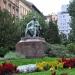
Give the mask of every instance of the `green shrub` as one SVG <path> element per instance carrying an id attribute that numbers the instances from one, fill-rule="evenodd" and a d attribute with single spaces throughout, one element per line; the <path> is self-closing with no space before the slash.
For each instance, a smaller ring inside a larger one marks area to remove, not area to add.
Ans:
<path id="1" fill-rule="evenodd" d="M 47 44 L 47 50 L 45 52 L 46 55 L 50 57 L 51 55 L 51 57 L 55 57 L 55 55 L 52 51 L 52 49 L 51 44 Z"/>
<path id="2" fill-rule="evenodd" d="M 46 52 L 48 56 L 53 57 L 66 57 L 67 56 L 66 53 L 68 52 L 66 47 L 64 45 L 54 44 L 50 44 L 49 43 L 48 48 L 47 52 Z"/>
<path id="3" fill-rule="evenodd" d="M 4 57 L 6 59 L 13 59 L 24 58 L 24 56 L 22 56 L 14 52 L 10 52 L 12 51 L 8 52 Z"/>
<path id="4" fill-rule="evenodd" d="M 46 55 L 49 56 L 49 53 L 51 50 L 50 46 L 45 52 Z"/>
<path id="5" fill-rule="evenodd" d="M 0 47 L 0 57 L 4 57 L 4 55 L 8 52 L 10 51 L 6 48 Z"/>
<path id="6" fill-rule="evenodd" d="M 64 51 L 62 50 L 67 50 L 67 49 L 64 45 L 56 44 L 52 44 L 51 47 L 52 50 L 59 50 Z"/>
<path id="7" fill-rule="evenodd" d="M 75 43 L 71 43 L 67 45 L 67 48 L 70 52 L 75 53 Z"/>

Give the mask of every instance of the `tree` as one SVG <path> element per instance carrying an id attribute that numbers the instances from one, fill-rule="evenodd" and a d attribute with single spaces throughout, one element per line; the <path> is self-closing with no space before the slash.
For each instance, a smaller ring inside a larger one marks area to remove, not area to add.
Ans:
<path id="1" fill-rule="evenodd" d="M 69 42 L 68 37 L 67 39 L 67 35 L 62 32 L 61 32 L 60 36 L 61 40 L 61 43 L 66 46 Z"/>
<path id="2" fill-rule="evenodd" d="M 56 23 L 53 23 L 52 19 L 49 23 L 48 31 L 47 32 L 47 36 L 46 34 L 47 38 L 46 36 L 47 42 L 54 44 L 55 43 L 60 43 L 61 42 L 60 39 L 58 31 L 58 28 Z"/>
<path id="3" fill-rule="evenodd" d="M 12 17 L 10 13 L 6 10 L 0 10 L 0 47 L 9 48 L 14 48 L 15 46 L 15 45 L 20 37 L 20 28 L 19 28 L 17 20 L 16 21 L 15 17 Z"/>
<path id="4" fill-rule="evenodd" d="M 70 40 L 70 41 L 75 42 L 75 0 L 72 0 L 70 3 L 69 8 L 68 6 L 68 11 L 71 17 L 71 21 L 70 26 L 72 29 L 70 35 L 69 33 L 70 37 L 69 36 Z"/>
<path id="5" fill-rule="evenodd" d="M 69 34 L 68 40 L 69 42 L 70 43 L 74 41 L 74 38 L 72 30 L 71 30 Z"/>

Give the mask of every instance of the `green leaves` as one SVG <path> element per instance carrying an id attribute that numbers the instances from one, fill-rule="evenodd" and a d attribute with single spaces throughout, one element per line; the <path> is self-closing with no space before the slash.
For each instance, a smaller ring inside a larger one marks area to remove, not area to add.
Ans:
<path id="1" fill-rule="evenodd" d="M 55 43 L 60 43 L 60 38 L 58 33 L 58 29 L 57 24 L 56 24 L 51 21 L 50 20 L 49 25 L 47 32 L 46 37 L 47 42 L 54 44 Z"/>
<path id="2" fill-rule="evenodd" d="M 13 18 L 10 13 L 6 10 L 2 10 L 2 12 L 0 9 L 0 48 L 1 46 L 4 47 L 8 48 L 15 47 L 16 42 L 17 42 L 20 37 L 19 28 L 17 27 L 19 27 L 17 22 L 16 21 L 16 20 L 13 15 Z"/>
<path id="3" fill-rule="evenodd" d="M 71 35 L 69 37 L 71 42 L 75 42 L 75 0 L 72 0 L 70 3 L 68 10 L 69 13 L 71 17 L 71 21 L 70 26 L 72 29 L 69 35 Z"/>
<path id="4" fill-rule="evenodd" d="M 72 0 L 70 3 L 68 10 L 68 11 L 70 15 L 71 16 L 75 17 L 75 0 Z"/>

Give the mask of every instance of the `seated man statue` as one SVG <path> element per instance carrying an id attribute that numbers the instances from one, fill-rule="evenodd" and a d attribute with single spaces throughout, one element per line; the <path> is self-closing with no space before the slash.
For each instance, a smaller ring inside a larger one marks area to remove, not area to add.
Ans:
<path id="1" fill-rule="evenodd" d="M 35 15 L 32 20 L 27 24 L 25 32 L 25 36 L 28 37 L 39 37 L 40 32 L 40 28 L 41 28 L 38 21 L 37 22 Z"/>

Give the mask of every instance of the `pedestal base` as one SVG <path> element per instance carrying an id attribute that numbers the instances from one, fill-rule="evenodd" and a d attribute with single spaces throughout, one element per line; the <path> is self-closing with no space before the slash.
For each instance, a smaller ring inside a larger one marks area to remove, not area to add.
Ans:
<path id="1" fill-rule="evenodd" d="M 44 39 L 39 37 L 35 37 L 37 38 L 22 38 L 16 45 L 16 52 L 22 55 L 23 55 L 28 58 L 32 58 L 35 57 L 33 58 L 38 57 L 44 57 L 45 55 L 45 50 L 47 49 L 47 45 Z"/>

